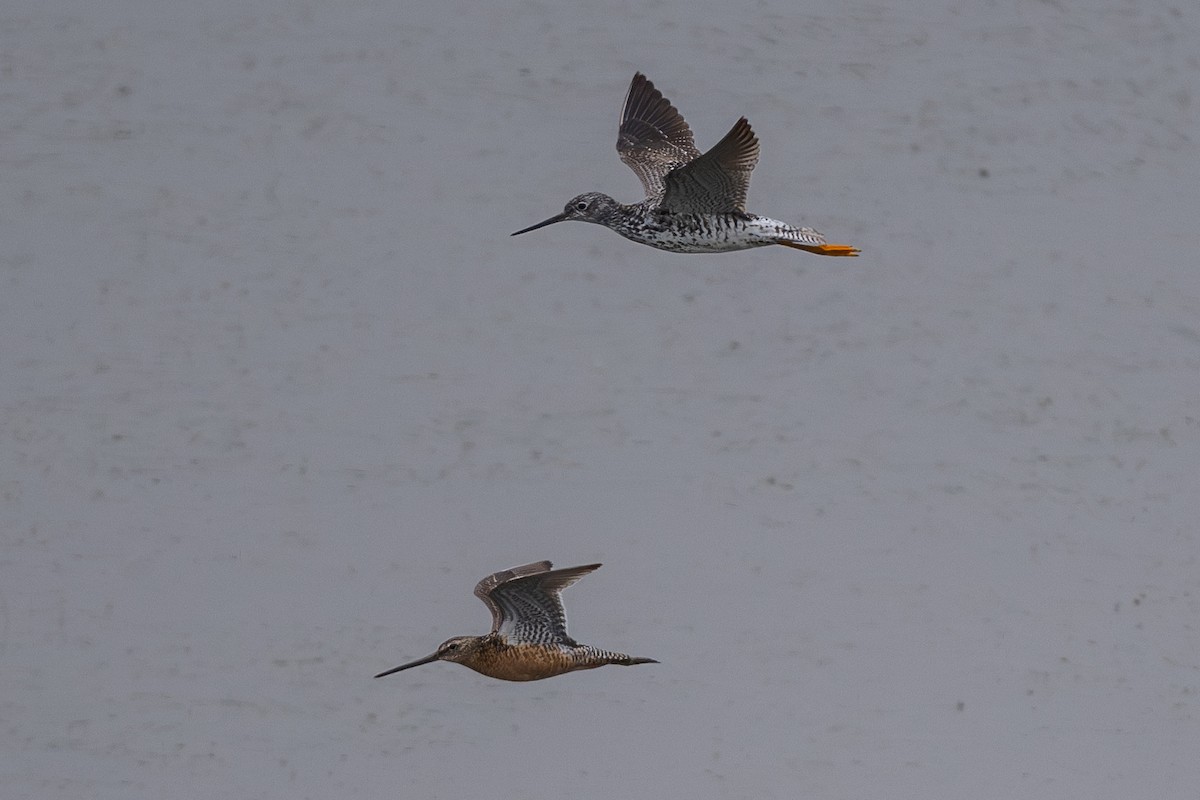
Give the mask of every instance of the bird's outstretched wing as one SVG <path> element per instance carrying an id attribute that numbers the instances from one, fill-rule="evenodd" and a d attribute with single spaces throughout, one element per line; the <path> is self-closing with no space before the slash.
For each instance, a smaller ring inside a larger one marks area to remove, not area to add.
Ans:
<path id="1" fill-rule="evenodd" d="M 566 615 L 560 596 L 560 592 L 600 566 L 596 564 L 553 570 L 549 561 L 542 561 L 496 573 L 482 580 L 476 587 L 475 594 L 487 604 L 493 613 L 493 631 L 502 634 L 510 643 L 561 644 L 572 646 L 576 644 L 567 633 Z"/>
<path id="2" fill-rule="evenodd" d="M 676 108 L 666 99 L 642 73 L 637 72 L 632 80 L 622 111 L 617 148 L 621 160 L 633 170 L 643 184 L 647 199 L 657 203 L 665 191 L 664 181 L 667 174 L 698 157 L 691 130 Z"/>
<path id="3" fill-rule="evenodd" d="M 759 143 L 747 119 L 742 117 L 719 143 L 702 155 L 668 173 L 664 179 L 665 190 L 660 204 L 665 208 L 676 213 L 718 213 L 735 212 L 744 213 L 746 196 L 752 171 L 759 158 Z"/>

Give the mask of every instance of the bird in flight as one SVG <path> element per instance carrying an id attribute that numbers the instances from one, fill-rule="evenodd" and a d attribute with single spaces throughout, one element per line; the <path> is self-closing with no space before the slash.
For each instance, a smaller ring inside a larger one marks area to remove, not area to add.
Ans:
<path id="1" fill-rule="evenodd" d="M 857 256 L 860 251 L 851 245 L 831 244 L 816 230 L 753 214 L 745 211 L 745 200 L 752 171 L 759 158 L 759 143 L 747 119 L 743 116 L 722 140 L 703 155 L 696 149 L 691 130 L 679 112 L 640 71 L 630 85 L 622 111 L 617 148 L 620 159 L 636 173 L 645 190 L 646 200 L 627 206 L 602 193 L 588 192 L 569 200 L 563 212 L 511 235 L 520 235 L 554 223 L 574 220 L 604 225 L 630 240 L 664 250 L 683 253 L 707 253 L 739 250 L 779 244 L 825 256 Z"/>
<path id="2" fill-rule="evenodd" d="M 473 591 L 491 610 L 493 621 L 491 632 L 480 636 L 456 636 L 442 643 L 433 654 L 377 674 L 377 678 L 438 660 L 459 663 L 489 677 L 511 681 L 539 680 L 578 670 L 591 669 L 610 664 L 629 665 L 658 662 L 653 659 L 635 657 L 578 643 L 567 634 L 565 610 L 560 597 L 561 591 L 602 565 L 594 564 L 554 570 L 550 561 L 539 561 L 492 574 L 479 582 Z"/>

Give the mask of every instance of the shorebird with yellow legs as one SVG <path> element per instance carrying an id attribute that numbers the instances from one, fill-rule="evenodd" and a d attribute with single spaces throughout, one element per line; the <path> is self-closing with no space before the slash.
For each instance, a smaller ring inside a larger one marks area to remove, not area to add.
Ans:
<path id="1" fill-rule="evenodd" d="M 480 636 L 456 636 L 444 642 L 431 655 L 377 674 L 378 678 L 434 661 L 449 661 L 461 664 L 489 677 L 511 681 L 540 680 L 576 670 L 591 669 L 609 664 L 628 665 L 659 662 L 653 659 L 634 657 L 578 643 L 567 634 L 565 610 L 560 597 L 560 592 L 602 565 L 596 564 L 554 570 L 550 561 L 539 561 L 492 574 L 479 582 L 473 592 L 491 609 L 493 620 L 491 632 Z"/>
<path id="2" fill-rule="evenodd" d="M 636 173 L 645 190 L 646 200 L 627 206 L 602 193 L 584 193 L 570 200 L 562 213 L 512 234 L 518 235 L 555 223 L 574 220 L 604 225 L 630 240 L 664 250 L 683 253 L 708 253 L 740 250 L 770 245 L 781 245 L 827 256 L 858 256 L 859 250 L 854 246 L 828 243 L 818 231 L 746 212 L 745 204 L 751 173 L 759 158 L 759 143 L 746 118 L 742 117 L 722 140 L 703 155 L 696 149 L 691 130 L 679 112 L 640 71 L 632 79 L 622 111 L 617 148 L 620 159 Z"/>

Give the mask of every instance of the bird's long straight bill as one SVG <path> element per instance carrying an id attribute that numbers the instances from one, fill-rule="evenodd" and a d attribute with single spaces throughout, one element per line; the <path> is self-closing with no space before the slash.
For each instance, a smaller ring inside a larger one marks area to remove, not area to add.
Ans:
<path id="1" fill-rule="evenodd" d="M 548 219 L 526 228 L 510 234 L 512 236 L 523 234 L 558 222 L 564 221 L 566 218 L 566 214 L 558 214 Z"/>
<path id="2" fill-rule="evenodd" d="M 429 663 L 438 660 L 438 655 L 435 651 L 435 653 L 415 661 L 404 664 L 378 674 L 373 677 L 378 678 L 387 676 L 403 670 Z"/>

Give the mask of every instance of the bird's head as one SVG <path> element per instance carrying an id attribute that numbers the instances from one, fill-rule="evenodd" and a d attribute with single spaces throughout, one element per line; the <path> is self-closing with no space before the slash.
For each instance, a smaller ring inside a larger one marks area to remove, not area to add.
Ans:
<path id="1" fill-rule="evenodd" d="M 562 213 L 529 227 L 513 233 L 513 237 L 555 223 L 565 221 L 579 221 L 590 222 L 603 225 L 609 220 L 620 206 L 616 200 L 602 193 L 592 192 L 578 195 L 567 203 Z"/>
<path id="2" fill-rule="evenodd" d="M 385 671 L 375 676 L 377 678 L 386 676 L 407 669 L 436 661 L 448 661 L 458 663 L 468 663 L 479 650 L 485 637 L 473 636 L 458 636 L 447 640 L 440 645 L 434 653 L 422 658 Z"/>

